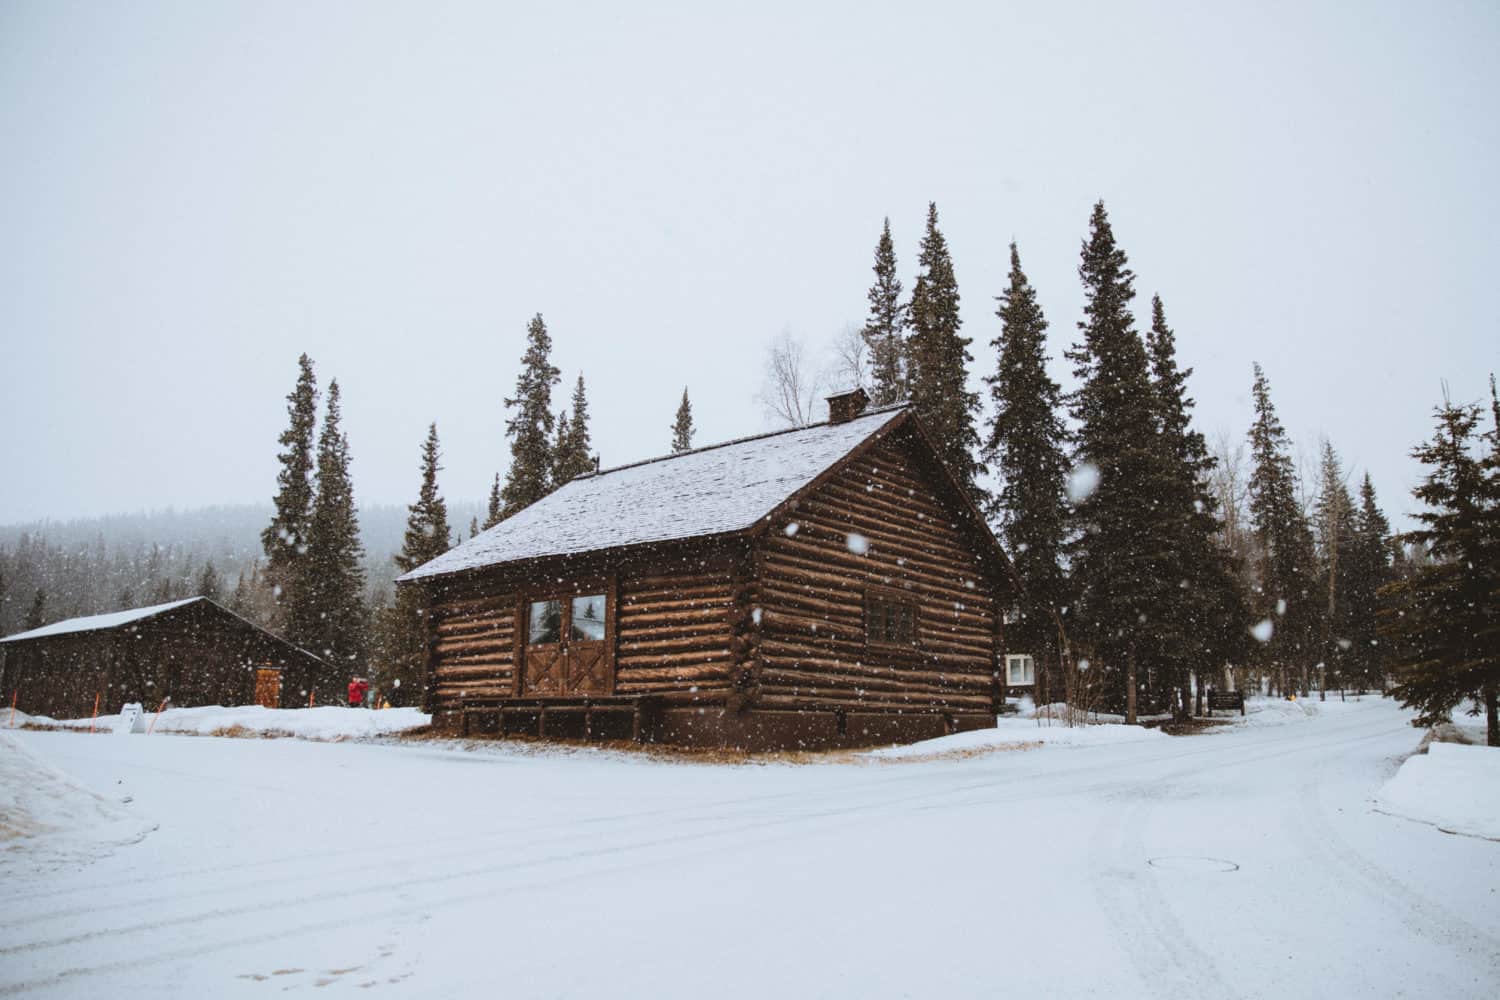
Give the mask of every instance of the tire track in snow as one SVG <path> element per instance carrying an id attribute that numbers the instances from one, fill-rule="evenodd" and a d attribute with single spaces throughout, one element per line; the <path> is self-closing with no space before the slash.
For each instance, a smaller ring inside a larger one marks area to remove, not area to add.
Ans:
<path id="1" fill-rule="evenodd" d="M 1316 762 L 1300 783 L 1296 808 L 1289 814 L 1287 826 L 1309 855 L 1320 860 L 1328 871 L 1343 871 L 1353 877 L 1347 880 L 1399 918 L 1402 925 L 1417 938 L 1449 948 L 1472 960 L 1478 958 L 1486 967 L 1491 983 L 1500 982 L 1500 938 L 1470 923 L 1440 903 L 1416 891 L 1377 864 L 1341 835 L 1328 817 L 1319 792 L 1321 773 L 1335 762 L 1325 758 Z M 1443 992 L 1434 985 L 1434 993 Z"/>
<path id="2" fill-rule="evenodd" d="M 701 822 L 729 823 L 743 814 L 763 815 L 760 804 L 783 799 L 806 800 L 810 794 L 820 795 L 825 808 L 769 818 L 757 823 L 617 844 L 585 852 L 572 851 L 498 865 L 486 865 L 433 874 L 370 888 L 295 895 L 282 900 L 245 907 L 211 910 L 123 928 L 102 928 L 61 940 L 33 942 L 10 950 L 19 954 L 123 934 L 161 930 L 272 909 L 347 901 L 373 893 L 383 894 L 398 890 L 420 891 L 445 882 L 511 873 L 524 873 L 550 864 L 639 853 L 655 848 L 696 842 L 732 839 L 757 829 L 791 828 L 833 818 L 855 818 L 869 811 L 903 807 L 922 801 L 950 799 L 961 793 L 1032 783 L 1052 784 L 1056 779 L 1082 773 L 1097 774 L 1158 764 L 1162 759 L 1230 754 L 1233 758 L 1210 766 L 1235 766 L 1316 747 L 1304 737 L 1282 737 L 1272 743 L 1298 742 L 1292 750 L 1246 757 L 1242 744 L 1221 745 L 1186 751 L 1174 748 L 1105 764 L 1092 762 L 928 790 L 919 795 L 891 798 L 890 786 L 920 782 L 930 785 L 934 776 L 929 767 L 895 778 L 836 789 L 803 789 L 735 801 L 739 808 L 698 817 Z M 199 947 L 132 959 L 131 964 L 172 961 L 345 924 L 349 917 L 338 918 L 247 938 L 221 939 Z M 405 915 L 437 903 L 472 898 L 462 895 L 442 900 L 410 903 L 382 912 L 389 915 Z M 53 978 L 0 987 L 0 994 L 23 992 L 57 981 Z M 66 970 L 56 975 L 69 978 L 112 970 L 115 965 Z M 1036 789 L 1018 796 L 983 799 L 988 804 L 1002 804 L 1015 799 L 1036 800 Z M 836 807 L 826 807 L 829 792 L 844 793 L 853 800 Z M 1071 786 L 1041 797 L 1077 796 L 1081 790 Z M 495 851 L 513 855 L 517 845 L 501 844 Z M 480 896 L 491 898 L 502 887 L 490 886 Z M 683 812 L 685 808 L 647 811 L 652 814 Z M 1180 769 L 1181 773 L 1194 773 L 1206 769 L 1201 766 Z M 1384 723 L 1378 736 L 1388 735 L 1389 723 Z M 1370 727 L 1344 726 L 1345 730 Z M 360 920 L 371 915 L 361 911 Z M 629 863 L 616 870 L 629 870 Z"/>

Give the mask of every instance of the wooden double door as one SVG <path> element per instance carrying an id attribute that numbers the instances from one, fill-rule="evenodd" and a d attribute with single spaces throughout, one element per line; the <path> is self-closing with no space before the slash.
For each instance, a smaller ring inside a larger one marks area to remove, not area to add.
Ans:
<path id="1" fill-rule="evenodd" d="M 561 697 L 612 694 L 614 677 L 612 650 L 613 617 L 609 593 L 601 589 L 598 593 L 563 596 L 532 601 L 527 606 L 521 695 L 525 697 Z"/>

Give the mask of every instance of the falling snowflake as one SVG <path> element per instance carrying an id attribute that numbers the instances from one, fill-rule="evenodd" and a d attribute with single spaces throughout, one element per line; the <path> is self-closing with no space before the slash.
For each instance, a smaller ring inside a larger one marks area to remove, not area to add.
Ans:
<path id="1" fill-rule="evenodd" d="M 1101 475 L 1099 468 L 1088 462 L 1082 462 L 1071 470 L 1068 478 L 1067 489 L 1069 500 L 1075 505 L 1079 504 L 1088 499 L 1095 491 L 1100 483 Z"/>
<path id="2" fill-rule="evenodd" d="M 1287 609 L 1287 602 L 1283 599 L 1278 599 L 1276 606 L 1276 612 L 1278 616 L 1284 616 Z"/>
<path id="3" fill-rule="evenodd" d="M 1268 617 L 1250 628 L 1250 634 L 1258 641 L 1265 644 L 1271 640 L 1274 630 L 1274 622 Z"/>
<path id="4" fill-rule="evenodd" d="M 784 529 L 784 532 L 787 537 L 794 537 L 798 532 L 799 528 L 799 524 L 795 522 L 789 522 Z"/>
<path id="5" fill-rule="evenodd" d="M 856 532 L 850 532 L 846 539 L 846 546 L 851 553 L 858 555 L 864 555 L 868 553 L 869 547 L 869 542 L 866 537 Z"/>

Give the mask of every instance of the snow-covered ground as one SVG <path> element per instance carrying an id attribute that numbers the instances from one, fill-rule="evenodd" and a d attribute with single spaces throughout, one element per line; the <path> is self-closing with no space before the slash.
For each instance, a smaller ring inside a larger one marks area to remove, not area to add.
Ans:
<path id="1" fill-rule="evenodd" d="M 1379 795 L 1379 806 L 1387 812 L 1434 825 L 1445 832 L 1491 838 L 1500 844 L 1500 748 L 1434 742 L 1429 745 L 1427 753 L 1413 756 L 1405 761 L 1398 773 L 1381 788 Z"/>
<path id="2" fill-rule="evenodd" d="M 943 755 L 967 755 L 998 750 L 1023 749 L 1039 746 L 1093 746 L 1169 738 L 1159 730 L 1111 723 L 1085 725 L 1070 727 L 1053 720 L 1030 720 L 1004 717 L 997 720 L 996 728 L 971 731 L 910 744 L 879 748 L 866 752 L 866 756 L 878 759 L 917 759 Z"/>
<path id="3" fill-rule="evenodd" d="M 486 745 L 116 736 L 34 731 L 11 732 L 0 758 L 26 751 L 152 831 L 87 863 L 43 866 L 21 837 L 0 887 L 0 996 L 257 997 L 294 993 L 408 996 L 896 997 L 1493 997 L 1500 982 L 1500 844 L 1377 812 L 1375 796 L 1422 736 L 1390 703 L 1371 700 L 1276 726 L 1247 726 L 1200 736 L 885 761 L 843 754 L 839 763 L 711 765 L 586 749 L 543 751 Z"/>
<path id="4" fill-rule="evenodd" d="M 152 734 L 230 735 L 247 736 L 294 737 L 313 740 L 361 739 L 403 732 L 426 727 L 431 717 L 414 708 L 374 710 L 327 706 L 298 709 L 271 709 L 252 705 L 232 707 L 214 706 L 167 709 L 158 715 L 148 712 L 142 717 Z M 0 715 L 0 722 L 7 728 L 21 728 L 27 725 L 73 729 L 86 732 L 115 734 L 127 722 L 119 712 L 90 719 L 57 720 L 43 716 L 28 716 L 18 712 L 13 721 L 7 713 Z"/>

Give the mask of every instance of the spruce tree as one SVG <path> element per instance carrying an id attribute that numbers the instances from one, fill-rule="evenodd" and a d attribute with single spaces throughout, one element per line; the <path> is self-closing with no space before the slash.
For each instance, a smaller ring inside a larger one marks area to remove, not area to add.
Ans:
<path id="1" fill-rule="evenodd" d="M 1258 621 L 1270 624 L 1270 636 L 1257 627 L 1262 660 L 1277 672 L 1281 692 L 1288 692 L 1288 678 L 1301 677 L 1303 694 L 1307 693 L 1307 671 L 1316 658 L 1319 604 L 1312 533 L 1297 498 L 1296 481 L 1288 438 L 1276 415 L 1267 379 L 1258 363 L 1252 390 L 1255 416 L 1249 435 L 1253 467 L 1249 487 L 1249 506 L 1260 551 L 1258 608 L 1253 609 Z"/>
<path id="2" fill-rule="evenodd" d="M 1341 461 L 1331 443 L 1325 439 L 1321 447 L 1319 494 L 1314 508 L 1320 546 L 1323 604 L 1321 609 L 1320 660 L 1325 672 L 1330 671 L 1343 687 L 1342 679 L 1351 665 L 1346 654 L 1352 649 L 1349 637 L 1351 628 L 1350 609 L 1348 600 L 1357 542 L 1355 508 L 1347 488 Z"/>
<path id="3" fill-rule="evenodd" d="M 926 230 L 919 253 L 919 271 L 909 308 L 911 331 L 908 341 L 908 383 L 910 400 L 950 470 L 967 489 L 974 492 L 976 476 L 983 470 L 973 455 L 979 444 L 975 423 L 979 408 L 978 394 L 967 390 L 967 365 L 972 359 L 967 350 L 971 340 L 960 335 L 959 292 L 946 241 L 939 228 L 935 203 L 929 203 Z"/>
<path id="4" fill-rule="evenodd" d="M 997 373 L 986 378 L 995 412 L 982 457 L 999 472 L 1000 488 L 986 512 L 999 522 L 1007 550 L 1023 589 L 1018 601 L 1019 618 L 1007 632 L 1007 648 L 1033 650 L 1038 663 L 1050 666 L 1053 676 L 1060 667 L 1056 617 L 1068 603 L 1061 559 L 1066 533 L 1067 433 L 1061 418 L 1061 389 L 1047 374 L 1046 331 L 1048 327 L 1032 286 L 1023 271 L 1015 242 L 1010 244 L 1009 288 L 998 298 L 1002 333 L 990 343 L 997 351 Z"/>
<path id="5" fill-rule="evenodd" d="M 1192 675 L 1201 668 L 1214 669 L 1244 651 L 1248 625 L 1237 569 L 1229 553 L 1219 544 L 1222 527 L 1209 477 L 1215 465 L 1202 434 L 1192 428 L 1190 413 L 1195 404 L 1185 386 L 1193 370 L 1177 366 L 1176 335 L 1167 322 L 1160 296 L 1152 297 L 1152 323 L 1146 338 L 1152 381 L 1152 401 L 1163 475 L 1153 506 L 1142 512 L 1161 525 L 1163 569 L 1178 588 L 1165 594 L 1166 603 L 1155 611 L 1153 627 L 1155 654 L 1165 685 L 1178 690 L 1177 711 L 1180 717 L 1190 712 Z"/>
<path id="6" fill-rule="evenodd" d="M 47 606 L 48 596 L 44 588 L 37 588 L 23 624 L 23 630 L 28 631 L 39 628 L 47 624 Z"/>
<path id="7" fill-rule="evenodd" d="M 196 595 L 218 602 L 222 596 L 222 582 L 213 562 L 210 558 L 205 564 L 197 582 Z"/>
<path id="8" fill-rule="evenodd" d="M 317 393 L 312 360 L 304 353 L 298 358 L 299 376 L 293 389 L 287 397 L 288 425 L 278 439 L 282 447 L 272 521 L 262 532 L 262 546 L 267 559 L 266 576 L 275 596 L 273 626 L 286 630 L 291 608 L 299 602 L 313 505 L 313 472 Z"/>
<path id="9" fill-rule="evenodd" d="M 448 551 L 451 546 L 451 530 L 449 526 L 446 502 L 438 491 L 437 474 L 441 470 L 440 460 L 441 454 L 438 434 L 435 422 L 430 425 L 421 449 L 421 481 L 417 500 L 408 507 L 408 518 L 401 552 L 394 557 L 395 564 L 404 574 Z"/>
<path id="10" fill-rule="evenodd" d="M 1076 430 L 1075 465 L 1098 484 L 1075 500 L 1075 536 L 1070 548 L 1079 634 L 1091 643 L 1100 656 L 1129 719 L 1133 723 L 1137 697 L 1150 673 L 1141 669 L 1143 659 L 1161 651 L 1156 637 L 1165 624 L 1158 618 L 1176 595 L 1170 520 L 1162 509 L 1162 498 L 1172 485 L 1158 433 L 1147 355 L 1129 308 L 1135 290 L 1126 255 L 1117 245 L 1102 201 L 1095 204 L 1079 270 L 1086 296 L 1085 317 L 1078 325 L 1083 339 L 1068 352 L 1080 387 L 1069 397 Z"/>
<path id="11" fill-rule="evenodd" d="M 593 470 L 592 447 L 588 424 L 589 416 L 584 379 L 581 373 L 576 382 L 572 398 L 571 416 L 566 409 L 559 418 L 557 443 L 554 449 L 551 477 L 554 488 L 565 484 L 572 479 Z"/>
<path id="12" fill-rule="evenodd" d="M 1424 548 L 1432 560 L 1392 589 L 1393 606 L 1385 617 L 1384 631 L 1397 647 L 1395 696 L 1406 706 L 1419 710 L 1418 724 L 1431 724 L 1445 720 L 1467 698 L 1482 706 L 1487 718 L 1487 744 L 1500 747 L 1500 407 L 1494 407 L 1495 425 L 1476 441 L 1480 407 L 1447 403 L 1437 409 L 1435 437 L 1411 453 L 1430 470 L 1413 493 L 1427 508 L 1415 516 L 1424 526 L 1405 537 Z"/>
<path id="13" fill-rule="evenodd" d="M 1355 520 L 1353 558 L 1349 567 L 1346 598 L 1347 618 L 1347 635 L 1338 644 L 1344 653 L 1345 672 L 1342 679 L 1361 688 L 1382 688 L 1388 660 L 1377 635 L 1382 600 L 1381 590 L 1395 578 L 1391 563 L 1391 534 L 1389 522 L 1378 505 L 1372 481 L 1367 472 L 1360 487 L 1360 506 Z"/>
<path id="14" fill-rule="evenodd" d="M 373 613 L 377 666 L 374 683 L 381 696 L 398 705 L 414 704 L 421 692 L 425 635 L 425 602 L 419 587 L 400 587 L 392 605 L 381 601 Z M 437 485 L 441 454 L 437 427 L 432 423 L 421 448 L 420 483 L 417 500 L 408 507 L 408 520 L 401 551 L 393 557 L 397 568 L 404 574 L 449 551 L 451 539 L 447 507 Z"/>
<path id="15" fill-rule="evenodd" d="M 673 453 L 679 453 L 691 450 L 694 431 L 692 412 L 687 388 L 685 385 L 672 430 L 673 435 L 671 449 Z"/>
<path id="16" fill-rule="evenodd" d="M 551 491 L 552 447 L 551 436 L 554 430 L 555 416 L 551 408 L 551 390 L 560 380 L 560 370 L 550 362 L 551 339 L 541 315 L 537 314 L 529 323 L 527 335 L 528 344 L 522 359 L 522 369 L 517 379 L 515 396 L 505 400 L 505 406 L 515 412 L 506 422 L 506 432 L 511 442 L 511 461 L 502 495 L 503 503 L 500 518 L 506 518 L 546 496 Z"/>
<path id="17" fill-rule="evenodd" d="M 325 415 L 318 442 L 315 495 L 308 535 L 304 585 L 290 617 L 288 638 L 323 658 L 331 669 L 317 687 L 329 691 L 350 672 L 359 669 L 365 652 L 367 616 L 364 600 L 363 548 L 360 539 L 350 473 L 348 437 L 341 430 L 340 393 L 336 379 L 329 385 Z"/>
<path id="18" fill-rule="evenodd" d="M 503 516 L 504 504 L 499 473 L 496 472 L 488 499 L 487 516 L 482 528 L 487 530 L 500 522 Z"/>
<path id="19" fill-rule="evenodd" d="M 868 293 L 869 314 L 861 333 L 871 359 L 871 402 L 878 406 L 893 403 L 906 397 L 906 380 L 904 371 L 906 310 L 901 300 L 902 286 L 896 275 L 896 257 L 887 216 L 877 243 L 874 266 L 875 280 Z"/>

